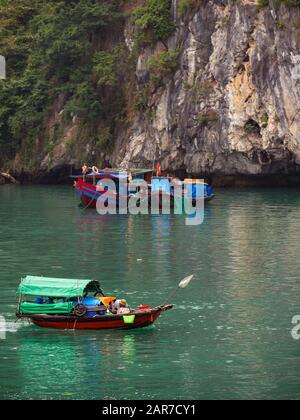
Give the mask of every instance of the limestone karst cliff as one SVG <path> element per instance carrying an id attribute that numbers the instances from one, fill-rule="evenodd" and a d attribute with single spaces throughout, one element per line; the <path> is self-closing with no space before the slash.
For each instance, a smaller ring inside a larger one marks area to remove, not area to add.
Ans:
<path id="1" fill-rule="evenodd" d="M 217 182 L 235 183 L 236 179 L 296 175 L 300 172 L 300 8 L 283 2 L 273 1 L 268 2 L 245 0 L 238 1 L 228 0 L 173 0 L 169 2 L 169 11 L 174 28 L 166 39 L 158 38 L 153 42 L 142 42 L 136 47 L 138 26 L 135 11 L 148 1 L 122 1 L 122 18 L 114 37 L 110 35 L 106 37 L 105 48 L 111 50 L 118 44 L 124 45 L 118 61 L 118 67 L 123 63 L 126 70 L 121 78 L 121 88 L 115 87 L 102 99 L 109 102 L 122 90 L 122 117 L 114 124 L 109 147 L 103 147 L 103 142 L 96 142 L 90 133 L 84 138 L 80 117 L 74 110 L 69 121 L 64 120 L 66 96 L 53 92 L 51 99 L 52 104 L 43 120 L 43 130 L 32 143 L 33 156 L 29 163 L 24 158 L 24 146 L 21 142 L 14 156 L 1 162 L 3 169 L 8 170 L 7 166 L 16 173 L 44 176 L 67 173 L 70 167 L 78 168 L 84 160 L 100 165 L 151 167 L 154 160 L 159 160 L 166 172 L 178 172 L 210 177 Z M 93 127 L 95 132 L 104 130 L 101 123 Z M 110 33 L 115 30 L 112 23 Z"/>

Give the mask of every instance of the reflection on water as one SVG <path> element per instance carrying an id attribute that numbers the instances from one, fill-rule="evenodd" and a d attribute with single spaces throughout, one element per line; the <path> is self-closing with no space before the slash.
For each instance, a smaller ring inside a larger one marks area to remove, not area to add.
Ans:
<path id="1" fill-rule="evenodd" d="M 300 195 L 295 191 L 220 191 L 217 198 L 205 211 L 205 222 L 202 226 L 186 227 L 184 216 L 99 216 L 93 211 L 83 211 L 77 208 L 77 199 L 68 187 L 30 187 L 26 188 L 0 188 L 0 294 L 2 313 L 6 318 L 8 327 L 7 340 L 0 340 L 0 398 L 94 398 L 119 399 L 142 398 L 146 399 L 253 398 L 300 398 L 299 343 L 291 339 L 291 318 L 299 312 L 299 257 Z M 179 291 L 175 297 L 176 309 L 161 316 L 155 326 L 137 331 L 73 332 L 43 330 L 27 324 L 15 323 L 15 289 L 21 276 L 26 274 L 99 279 L 105 291 L 126 297 L 132 306 L 162 304 L 181 278 L 193 273 L 196 277 L 188 289 Z"/>

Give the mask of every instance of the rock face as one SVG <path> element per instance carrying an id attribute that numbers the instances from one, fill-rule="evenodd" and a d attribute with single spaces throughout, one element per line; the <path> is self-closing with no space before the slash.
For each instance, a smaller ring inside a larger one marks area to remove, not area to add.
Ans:
<path id="1" fill-rule="evenodd" d="M 198 9 L 189 11 L 185 16 L 178 16 L 177 0 L 173 0 L 173 9 L 178 29 L 175 36 L 168 41 L 169 48 L 181 47 L 180 66 L 174 77 L 165 81 L 166 85 L 153 92 L 147 103 L 152 108 L 151 121 L 142 113 L 137 115 L 133 124 L 123 137 L 118 139 L 118 146 L 113 155 L 113 163 L 126 166 L 150 163 L 155 158 L 160 159 L 164 170 L 217 176 L 289 174 L 298 172 L 300 161 L 300 9 L 282 7 L 278 9 L 268 7 L 258 11 L 255 1 L 206 1 Z M 144 66 L 146 51 L 138 60 L 137 76 L 140 88 L 146 78 Z"/>
<path id="2" fill-rule="evenodd" d="M 18 184 L 18 182 L 14 177 L 7 173 L 4 173 L 0 172 L 0 187 L 1 185 L 10 184 Z"/>
<path id="3" fill-rule="evenodd" d="M 178 0 L 172 0 L 172 12 L 177 29 L 167 43 L 168 49 L 177 49 L 180 53 L 180 63 L 173 75 L 166 77 L 160 87 L 148 90 L 146 100 L 147 111 L 136 111 L 126 127 L 118 131 L 114 150 L 110 156 L 103 156 L 103 161 L 108 160 L 111 165 L 124 167 L 137 166 L 152 166 L 154 160 L 160 160 L 164 171 L 172 173 L 180 172 L 201 176 L 211 176 L 213 180 L 236 179 L 240 176 L 252 177 L 294 175 L 300 172 L 300 9 L 293 7 L 266 7 L 259 10 L 255 1 L 247 0 L 236 1 L 214 0 L 198 2 L 196 6 L 179 15 Z M 51 161 L 48 154 L 42 150 L 40 156 L 40 165 L 35 171 L 50 171 L 72 165 L 79 167 L 84 159 L 94 164 L 95 150 L 87 145 L 84 150 L 72 146 L 72 137 L 76 138 L 77 122 L 75 117 L 72 126 L 62 128 L 63 135 L 58 144 L 53 147 Z M 154 49 L 146 48 L 137 59 L 136 82 L 140 93 L 144 92 L 149 76 L 149 58 L 167 47 L 159 43 Z M 124 41 L 129 51 L 133 48 L 134 27 L 128 18 L 124 28 Z M 60 114 L 56 111 L 55 122 L 59 122 Z"/>

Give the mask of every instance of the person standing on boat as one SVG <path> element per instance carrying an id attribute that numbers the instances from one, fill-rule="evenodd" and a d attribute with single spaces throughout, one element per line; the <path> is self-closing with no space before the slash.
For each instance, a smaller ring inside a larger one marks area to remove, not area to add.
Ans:
<path id="1" fill-rule="evenodd" d="M 85 178 L 88 173 L 89 169 L 89 168 L 85 163 L 82 168 L 83 179 L 85 182 Z"/>

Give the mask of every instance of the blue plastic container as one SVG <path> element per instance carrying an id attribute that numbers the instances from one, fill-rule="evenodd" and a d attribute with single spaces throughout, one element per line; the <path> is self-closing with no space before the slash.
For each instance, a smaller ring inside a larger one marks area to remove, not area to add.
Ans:
<path id="1" fill-rule="evenodd" d="M 213 193 L 213 190 L 211 186 L 206 186 L 206 194 L 209 198 Z"/>
<path id="2" fill-rule="evenodd" d="M 101 302 L 96 298 L 90 297 L 89 297 L 82 300 L 81 303 L 86 306 L 94 306 L 92 307 L 99 306 L 103 306 Z M 92 311 L 87 311 L 86 316 L 88 316 L 92 317 L 98 314 L 103 315 L 105 314 L 105 311 L 96 312 Z"/>

